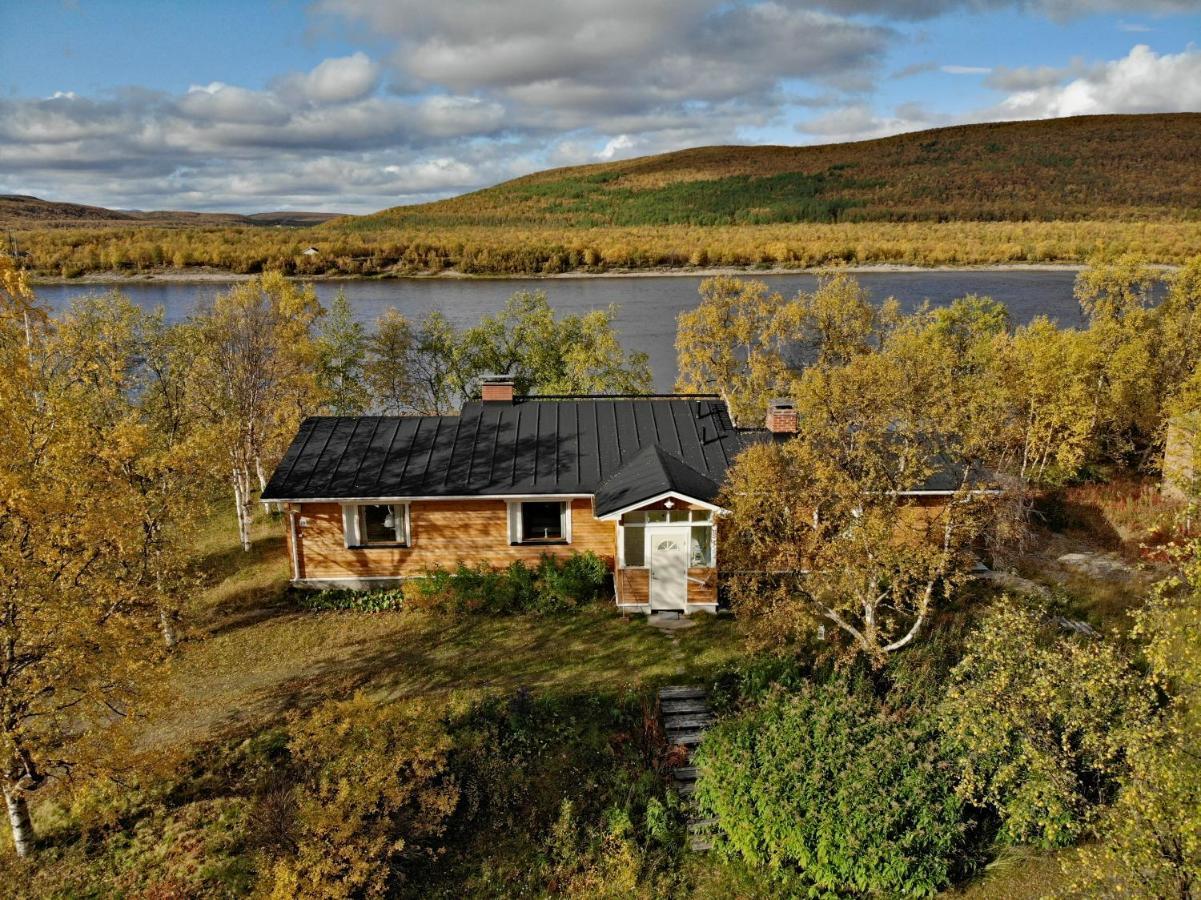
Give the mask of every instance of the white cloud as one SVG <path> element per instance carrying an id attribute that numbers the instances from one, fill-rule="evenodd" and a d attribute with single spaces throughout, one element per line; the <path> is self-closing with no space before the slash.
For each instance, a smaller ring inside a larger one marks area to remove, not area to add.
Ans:
<path id="1" fill-rule="evenodd" d="M 943 73 L 957 75 L 982 74 L 988 74 L 993 70 L 989 67 L 954 65 L 943 65 L 939 67 Z"/>
<path id="2" fill-rule="evenodd" d="M 997 69 L 986 82 L 994 88 L 1011 91 L 1000 103 L 954 116 L 935 114 L 916 104 L 901 104 L 891 115 L 878 113 L 866 104 L 851 104 L 801 122 L 796 127 L 800 133 L 824 142 L 866 139 L 951 124 L 988 121 L 1047 118 L 1099 114 L 1201 111 L 1201 49 L 1192 46 L 1178 54 L 1158 54 L 1145 45 L 1137 45 L 1123 58 L 1089 66 L 1078 60 L 1063 68 Z"/>
<path id="3" fill-rule="evenodd" d="M 346 57 L 326 59 L 308 73 L 293 73 L 278 80 L 274 86 L 277 93 L 289 98 L 321 104 L 341 103 L 360 99 L 375 91 L 381 76 L 381 67 L 361 51 Z"/>
<path id="4" fill-rule="evenodd" d="M 1192 46 L 1178 54 L 1158 54 L 1147 45 L 1136 45 L 1125 57 L 1096 66 L 1065 84 L 1048 86 L 1019 92 L 1005 99 L 996 109 L 1001 116 L 1011 118 L 1042 118 L 1090 114 L 1191 111 L 1201 110 L 1201 50 Z"/>
<path id="5" fill-rule="evenodd" d="M 608 141 L 605 145 L 596 155 L 597 159 L 606 161 L 614 159 L 624 155 L 623 151 L 631 151 L 635 146 L 635 141 L 628 134 L 622 134 Z"/>

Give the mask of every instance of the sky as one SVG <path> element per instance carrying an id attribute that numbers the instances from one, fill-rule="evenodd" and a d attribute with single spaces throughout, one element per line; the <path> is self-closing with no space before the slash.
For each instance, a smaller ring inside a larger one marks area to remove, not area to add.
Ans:
<path id="1" fill-rule="evenodd" d="M 610 160 L 710 144 L 812 144 L 866 139 L 955 123 L 1106 113 L 1201 111 L 1201 0 L 608 0 L 14 0 L 0 0 L 0 191 L 125 209 L 367 211 L 451 196 L 544 168 Z"/>

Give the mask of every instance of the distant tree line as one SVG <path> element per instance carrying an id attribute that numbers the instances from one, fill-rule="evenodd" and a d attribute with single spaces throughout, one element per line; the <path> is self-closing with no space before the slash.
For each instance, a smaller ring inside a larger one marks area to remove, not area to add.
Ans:
<path id="1" fill-rule="evenodd" d="M 574 227 L 509 224 L 419 225 L 350 221 L 311 229 L 119 227 L 22 231 L 13 233 L 29 271 L 40 276 L 73 278 L 88 274 L 130 275 L 163 271 L 184 274 L 204 267 L 251 275 L 274 271 L 290 276 L 400 276 L 454 272 L 485 275 L 520 274 L 524 275 L 695 267 L 776 267 L 790 269 L 823 266 L 890 264 L 926 266 L 1049 263 L 1084 263 L 1100 250 L 1118 248 L 1158 263 L 1182 263 L 1201 251 L 1201 221 L 961 222 L 634 226 Z M 302 254 L 311 245 L 319 251 L 315 256 Z"/>

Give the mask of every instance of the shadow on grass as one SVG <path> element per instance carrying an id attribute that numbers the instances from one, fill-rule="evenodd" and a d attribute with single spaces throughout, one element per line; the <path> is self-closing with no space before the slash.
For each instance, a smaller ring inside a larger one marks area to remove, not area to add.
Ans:
<path id="1" fill-rule="evenodd" d="M 245 571 L 249 568 L 281 556 L 284 552 L 284 536 L 274 531 L 253 537 L 249 551 L 243 550 L 240 544 L 234 542 L 198 556 L 192 563 L 192 569 L 203 581 L 204 585 L 211 586 Z"/>
<path id="2" fill-rule="evenodd" d="M 251 686 L 226 708 L 209 706 L 208 724 L 215 732 L 230 733 L 253 723 L 256 729 L 283 719 L 290 712 L 307 710 L 327 700 L 346 698 L 361 690 L 383 701 L 434 695 L 508 693 L 524 688 L 541 693 L 568 691 L 573 693 L 630 688 L 696 676 L 742 645 L 730 623 L 713 623 L 673 642 L 641 622 L 627 622 L 608 611 L 589 609 L 552 616 L 468 616 L 449 618 L 423 613 L 298 613 L 295 619 L 266 626 L 297 630 L 293 645 L 313 640 L 313 631 L 328 638 L 312 654 L 280 667 L 282 677 Z M 285 608 L 275 616 L 293 612 Z"/>

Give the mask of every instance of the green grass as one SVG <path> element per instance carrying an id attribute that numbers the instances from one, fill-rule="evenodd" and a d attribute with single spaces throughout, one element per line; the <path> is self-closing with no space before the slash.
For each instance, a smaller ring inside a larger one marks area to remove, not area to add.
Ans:
<path id="1" fill-rule="evenodd" d="M 163 705 L 150 715 L 141 743 L 195 741 L 268 726 L 288 712 L 361 690 L 381 699 L 453 694 L 466 698 L 521 689 L 575 693 L 626 688 L 696 676 L 745 654 L 738 625 L 729 618 L 697 617 L 697 626 L 668 638 L 638 617 L 625 619 L 605 600 L 573 612 L 545 615 L 449 617 L 435 612 L 312 612 L 301 610 L 287 590 L 287 565 L 280 525 L 268 519 L 255 524 L 252 552 L 245 554 L 232 542 L 233 526 L 218 515 L 201 536 L 199 546 L 210 584 L 188 611 L 190 635 L 164 673 Z"/>

